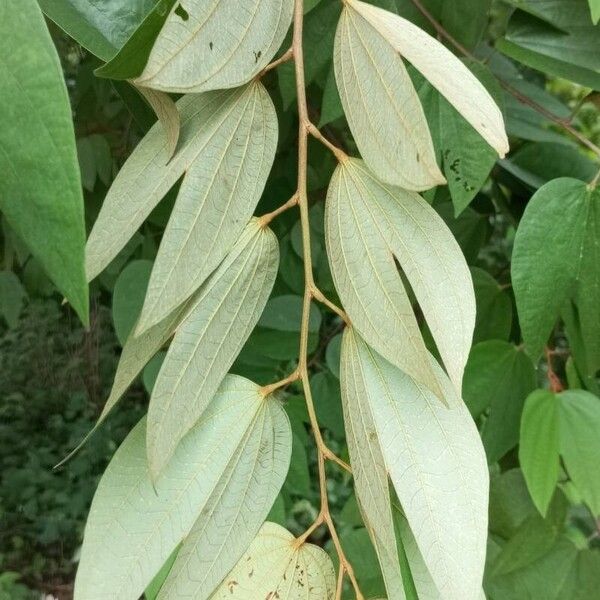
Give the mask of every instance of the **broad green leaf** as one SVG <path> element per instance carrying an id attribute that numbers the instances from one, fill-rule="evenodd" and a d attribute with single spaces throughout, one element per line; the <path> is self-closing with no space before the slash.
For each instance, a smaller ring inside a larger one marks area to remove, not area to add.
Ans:
<path id="1" fill-rule="evenodd" d="M 112 179 L 113 163 L 110 146 L 107 140 L 103 135 L 97 134 L 78 138 L 76 143 L 83 187 L 90 192 L 94 191 L 96 182 L 99 178 L 105 186 L 109 186 Z"/>
<path id="2" fill-rule="evenodd" d="M 534 503 L 542 515 L 546 514 L 551 499 L 559 477 L 559 444 L 558 405 L 555 395 L 549 392 L 539 390 L 534 392 L 527 398 L 522 415 L 519 454 L 519 459 L 527 485 Z"/>
<path id="3" fill-rule="evenodd" d="M 277 141 L 277 123 L 272 103 L 261 84 L 252 84 L 244 89 L 183 97 L 178 103 L 182 121 L 179 149 L 169 163 L 163 127 L 157 124 L 137 147 L 115 180 L 88 241 L 87 254 L 88 277 L 92 278 L 104 268 L 137 229 L 160 200 L 185 172 L 185 176 L 160 247 L 149 286 L 139 332 L 159 321 L 192 294 L 221 261 L 240 234 L 258 201 L 271 166 Z"/>
<path id="4" fill-rule="evenodd" d="M 289 420 L 280 404 L 272 398 L 263 400 L 264 406 L 260 411 L 254 424 L 242 440 L 243 450 L 228 466 L 220 484 L 215 490 L 190 532 L 185 539 L 169 575 L 160 592 L 159 600 L 189 597 L 201 600 L 207 598 L 243 555 L 265 521 L 288 473 L 292 448 L 292 438 Z"/>
<path id="5" fill-rule="evenodd" d="M 594 515 L 600 516 L 600 475 L 598 471 L 600 460 L 600 398 L 584 390 L 568 390 L 559 394 L 560 409 L 559 416 L 559 441 L 560 451 L 568 475 L 581 495 L 583 500 L 591 509 Z"/>
<path id="6" fill-rule="evenodd" d="M 133 3 L 129 0 L 38 0 L 41 7 L 45 14 L 80 44 L 88 50 L 103 60 L 109 60 L 127 40 L 155 5 L 158 0 L 137 0 Z"/>
<path id="7" fill-rule="evenodd" d="M 27 294 L 16 274 L 11 271 L 0 271 L 0 314 L 4 319 L 11 329 L 17 325 Z"/>
<path id="8" fill-rule="evenodd" d="M 434 149 L 426 119 L 420 101 L 401 58 L 379 32 L 359 13 L 346 4 L 341 16 L 336 33 L 334 55 L 335 75 L 340 96 L 348 122 L 361 154 L 375 175 L 383 181 L 412 190 L 425 190 L 446 182 L 437 165 Z"/>
<path id="9" fill-rule="evenodd" d="M 507 340 L 510 335 L 513 315 L 512 301 L 508 294 L 489 273 L 474 266 L 471 270 L 474 286 L 476 302 L 476 320 L 473 344 L 491 339 L 498 339 Z"/>
<path id="10" fill-rule="evenodd" d="M 179 442 L 204 411 L 260 317 L 271 291 L 277 273 L 279 257 L 277 239 L 268 228 L 262 228 L 258 220 L 252 219 L 227 257 L 201 288 L 189 307 L 186 317 L 178 328 L 161 369 L 151 396 L 148 414 L 148 454 L 151 473 L 156 478 L 168 462 Z"/>
<path id="11" fill-rule="evenodd" d="M 468 411 L 445 374 L 432 360 L 432 364 L 447 403 L 446 407 L 428 390 L 374 352 L 358 335 L 354 333 L 356 348 L 355 369 L 360 375 L 364 392 L 361 402 L 369 406 L 384 462 L 427 568 L 442 597 L 457 598 L 477 598 L 481 589 L 487 542 L 488 473 L 484 450 L 476 428 Z"/>
<path id="12" fill-rule="evenodd" d="M 210 600 L 334 600 L 336 581 L 334 569 L 330 558 L 322 548 L 306 543 L 298 546 L 293 535 L 281 526 L 267 521 L 235 567 L 225 578 L 217 590 L 210 596 Z"/>
<path id="13" fill-rule="evenodd" d="M 388 42 L 394 50 L 407 60 L 426 77 L 429 81 L 497 152 L 502 158 L 509 150 L 502 113 L 490 95 L 479 81 L 459 59 L 434 38 L 406 19 L 385 10 L 357 0 L 348 0 L 347 4 L 366 19 Z"/>
<path id="14" fill-rule="evenodd" d="M 242 527 L 237 530 L 238 516 L 251 518 L 252 512 L 267 514 L 285 474 L 280 473 L 290 441 L 289 426 L 284 414 L 280 424 L 273 422 L 267 438 L 263 438 L 265 425 L 280 408 L 275 401 L 264 399 L 257 385 L 240 377 L 228 376 L 207 411 L 181 443 L 161 478 L 153 486 L 146 461 L 145 444 L 146 431 L 145 420 L 140 422 L 117 451 L 98 486 L 87 522 L 75 586 L 75 599 L 82 600 L 114 598 L 136 600 L 176 548 L 196 527 L 234 529 L 242 544 L 245 536 L 247 545 L 251 540 Z M 254 447 L 257 434 L 265 445 L 265 453 L 274 452 L 276 440 L 282 456 L 274 456 L 273 480 L 256 496 L 257 504 L 251 507 L 243 500 L 243 491 L 248 482 L 246 469 L 262 471 Z M 213 547 L 208 541 L 203 551 L 208 561 Z M 219 504 L 219 498 L 225 494 L 230 503 Z M 281 444 L 282 436 L 286 438 L 285 444 Z"/>
<path id="15" fill-rule="evenodd" d="M 112 308 L 113 322 L 117 336 L 121 345 L 125 344 L 138 319 L 143 303 L 152 267 L 152 262 L 148 260 L 136 260 L 129 263 L 120 274 L 113 289 Z"/>
<path id="16" fill-rule="evenodd" d="M 241 10 L 237 0 L 187 0 L 178 3 L 172 8 L 153 46 L 144 70 L 135 82 L 140 85 L 160 90 L 184 93 L 197 92 L 236 87 L 248 82 L 266 66 L 280 47 L 290 25 L 293 8 L 293 0 L 250 0 Z"/>
<path id="17" fill-rule="evenodd" d="M 340 376 L 346 437 L 353 473 L 354 487 L 363 518 L 379 560 L 389 600 L 405 600 L 405 595 L 394 531 L 388 480 L 388 474 L 378 438 L 371 405 L 363 400 L 369 397 L 369 393 L 359 357 L 359 345 L 364 342 L 358 340 L 352 328 L 347 328 L 343 335 L 340 370 Z"/>
<path id="18" fill-rule="evenodd" d="M 532 357 L 538 358 L 561 310 L 567 300 L 572 299 L 578 307 L 585 344 L 595 356 L 600 355 L 600 250 L 597 241 L 600 236 L 600 189 L 590 190 L 584 182 L 573 179 L 561 178 L 544 185 L 533 197 L 528 204 L 516 234 L 511 271 L 519 318 L 524 340 Z"/>
<path id="19" fill-rule="evenodd" d="M 139 87 L 138 90 L 152 108 L 162 126 L 164 133 L 167 138 L 167 145 L 166 154 L 169 160 L 171 159 L 176 150 L 180 132 L 180 115 L 174 101 L 170 98 L 168 94 L 147 88 Z"/>
<path id="20" fill-rule="evenodd" d="M 471 277 L 460 248 L 445 224 L 433 209 L 417 194 L 381 184 L 358 159 L 350 159 L 338 166 L 330 184 L 326 206 L 326 241 L 333 278 L 341 300 L 357 330 L 373 348 L 416 380 L 428 386 L 439 395 L 439 385 L 430 365 L 413 310 L 395 263 L 396 259 L 413 291 L 429 326 L 446 367 L 457 390 L 461 389 L 462 374 L 467 360 L 475 321 L 475 303 Z"/>
<path id="21" fill-rule="evenodd" d="M 475 345 L 472 350 L 465 371 L 463 390 L 463 398 L 475 418 L 489 407 L 489 412 L 482 428 L 481 435 L 489 463 L 496 462 L 518 443 L 522 409 L 527 397 L 536 387 L 536 377 L 534 367 L 528 356 L 510 343 L 498 340 L 491 340 Z"/>
<path id="22" fill-rule="evenodd" d="M 303 298 L 295 295 L 282 295 L 271 298 L 267 303 L 258 324 L 262 327 L 279 331 L 295 332 L 299 332 L 301 327 Z M 316 305 L 312 304 L 310 309 L 309 316 L 308 331 L 312 333 L 318 333 L 322 320 L 321 313 Z"/>
<path id="23" fill-rule="evenodd" d="M 66 297 L 84 324 L 88 324 L 88 292 L 84 269 L 84 252 L 85 236 L 83 199 L 70 104 L 59 59 L 36 0 L 24 0 L 20 2 L 3 2 L 0 8 L 2 31 L 0 38 L 0 80 L 2 84 L 0 101 L 0 209 L 12 229 L 27 246 L 53 282 Z"/>

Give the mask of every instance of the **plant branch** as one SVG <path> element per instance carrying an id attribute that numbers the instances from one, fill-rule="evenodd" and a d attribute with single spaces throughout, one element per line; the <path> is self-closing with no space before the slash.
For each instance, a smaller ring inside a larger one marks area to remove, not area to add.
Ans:
<path id="1" fill-rule="evenodd" d="M 259 217 L 259 222 L 262 227 L 266 227 L 275 217 L 293 207 L 298 205 L 298 196 L 296 192 L 288 201 L 283 204 L 273 211 L 265 214 Z"/>
<path id="2" fill-rule="evenodd" d="M 258 75 L 257 78 L 261 79 L 260 78 L 270 71 L 276 68 L 282 64 L 287 62 L 293 59 L 293 47 L 290 47 L 284 54 L 277 59 L 268 64 Z"/>
<path id="3" fill-rule="evenodd" d="M 322 437 L 317 418 L 310 386 L 308 367 L 308 343 L 310 310 L 314 292 L 317 288 L 314 281 L 312 262 L 307 187 L 308 163 L 308 136 L 311 128 L 306 97 L 303 48 L 303 36 L 304 0 L 295 0 L 293 23 L 293 32 L 292 51 L 295 62 L 295 68 L 299 122 L 298 141 L 298 187 L 297 194 L 300 211 L 302 234 L 305 284 L 301 325 L 298 372 L 302 383 L 309 417 L 317 447 L 318 466 L 321 502 L 321 512 L 315 523 L 299 540 L 302 544 L 314 529 L 323 522 L 327 525 L 339 558 L 339 569 L 348 575 L 353 586 L 357 600 L 364 600 L 351 565 L 345 555 L 329 510 L 325 461 L 331 459 L 339 463 L 344 462 L 332 458 L 335 456 L 327 447 Z"/>

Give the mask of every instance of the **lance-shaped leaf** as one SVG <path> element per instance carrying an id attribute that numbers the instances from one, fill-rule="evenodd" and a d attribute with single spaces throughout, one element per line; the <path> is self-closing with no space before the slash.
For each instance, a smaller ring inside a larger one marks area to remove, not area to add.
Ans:
<path id="1" fill-rule="evenodd" d="M 355 352 L 351 359 L 360 375 L 365 395 L 360 401 L 369 404 L 386 467 L 426 565 L 442 597 L 452 599 L 476 598 L 481 590 L 487 539 L 488 472 L 484 450 L 475 425 L 465 405 L 457 395 L 444 372 L 431 360 L 448 406 L 442 405 L 432 393 L 372 350 L 355 332 L 354 336 Z"/>
<path id="2" fill-rule="evenodd" d="M 145 68 L 136 83 L 159 90 L 187 93 L 236 87 L 248 82 L 267 65 L 281 45 L 290 25 L 293 9 L 294 0 L 248 0 L 242 3 L 237 0 L 182 0 L 173 7 L 153 46 Z"/>
<path id="3" fill-rule="evenodd" d="M 116 256 L 154 208 L 181 176 L 186 174 L 176 202 L 173 223 L 165 232 L 164 247 L 159 253 L 150 285 L 152 304 L 146 307 L 146 328 L 164 318 L 170 311 L 167 306 L 175 307 L 184 300 L 221 261 L 245 225 L 262 191 L 268 170 L 261 161 L 272 163 L 276 143 L 276 119 L 273 107 L 262 85 L 257 83 L 242 89 L 187 96 L 176 103 L 182 119 L 178 150 L 170 161 L 168 140 L 161 123 L 156 124 L 135 149 L 114 181 L 88 240 L 86 263 L 88 279 L 93 279 Z M 158 302 L 155 295 L 162 285 L 166 300 Z M 239 196 L 230 196 L 235 191 Z"/>
<path id="4" fill-rule="evenodd" d="M 172 460 L 155 486 L 151 482 L 145 451 L 145 420 L 139 423 L 118 450 L 102 478 L 95 495 L 86 527 L 75 587 L 75 599 L 80 600 L 103 600 L 110 598 L 137 600 L 163 564 L 192 529 L 197 520 L 206 527 L 236 528 L 246 514 L 252 523 L 271 506 L 283 481 L 290 455 L 291 431 L 283 409 L 273 400 L 264 398 L 257 385 L 241 377 L 228 376 L 207 411 L 178 448 Z M 246 493 L 256 497 L 257 505 L 250 507 L 244 497 L 248 483 L 248 470 L 261 473 L 260 480 L 266 488 L 258 490 L 252 480 Z M 270 455 L 272 478 L 268 481 L 261 465 L 255 461 Z M 250 544 L 251 538 L 243 527 L 231 534 L 240 536 L 240 544 Z M 225 504 L 214 510 L 225 490 L 223 499 L 237 508 L 228 511 Z M 256 454 L 256 436 L 264 446 L 264 454 Z M 203 551 L 207 560 L 213 547 L 208 541 Z M 271 423 L 271 430 L 265 434 L 266 423 Z M 238 507 L 243 517 L 236 516 Z"/>
<path id="5" fill-rule="evenodd" d="M 225 578 L 217 590 L 210 596 L 210 600 L 333 600 L 336 584 L 333 565 L 327 553 L 320 547 L 310 544 L 297 545 L 297 541 L 291 533 L 279 525 L 270 522 L 266 522 L 238 564 Z"/>
<path id="6" fill-rule="evenodd" d="M 378 556 L 389 600 L 404 600 L 405 596 L 394 530 L 387 470 L 377 436 L 376 429 L 370 404 L 364 400 L 368 395 L 358 359 L 358 352 L 354 331 L 350 328 L 343 333 L 340 366 L 341 393 L 347 442 L 351 461 L 355 489 L 362 516 Z"/>
<path id="7" fill-rule="evenodd" d="M 180 131 L 180 115 L 176 105 L 168 94 L 147 88 L 137 87 L 138 90 L 146 100 L 152 108 L 162 125 L 167 138 L 167 154 L 169 161 L 176 150 Z"/>
<path id="8" fill-rule="evenodd" d="M 446 182 L 436 162 L 436 157 L 430 132 L 420 100 L 400 56 L 360 13 L 345 5 L 337 29 L 334 54 L 335 75 L 343 107 L 349 124 L 362 156 L 380 180 L 412 190 L 425 190 Z"/>
<path id="9" fill-rule="evenodd" d="M 433 335 L 452 382 L 460 391 L 463 372 L 468 356 L 475 320 L 475 302 L 471 276 L 459 246 L 440 216 L 417 194 L 383 184 L 376 179 L 359 159 L 349 159 L 338 166 L 329 187 L 326 210 L 326 241 L 334 281 L 340 297 L 356 329 L 373 348 L 416 380 L 439 394 L 439 385 L 431 367 L 415 316 L 395 262 L 397 260 L 413 290 Z"/>
<path id="10" fill-rule="evenodd" d="M 179 327 L 163 363 L 151 396 L 148 414 L 148 453 L 151 472 L 156 478 L 167 463 L 181 439 L 200 417 L 259 319 L 269 296 L 277 273 L 279 257 L 277 239 L 270 229 L 262 227 L 257 219 L 252 219 L 228 256 L 201 288 L 185 319 Z"/>
<path id="11" fill-rule="evenodd" d="M 509 148 L 502 113 L 490 95 L 479 81 L 459 59 L 434 38 L 406 19 L 378 7 L 356 0 L 347 0 L 347 6 L 360 15 L 380 34 L 395 51 L 405 58 L 429 80 L 433 85 L 503 158 Z"/>
<path id="12" fill-rule="evenodd" d="M 159 600 L 176 600 L 187 597 L 202 600 L 208 597 L 243 555 L 263 524 L 280 490 L 288 472 L 292 449 L 291 429 L 287 415 L 277 400 L 269 399 L 256 422 L 243 441 L 244 451 L 232 460 L 222 481 L 215 490 L 182 546 L 168 577 L 161 590 Z"/>

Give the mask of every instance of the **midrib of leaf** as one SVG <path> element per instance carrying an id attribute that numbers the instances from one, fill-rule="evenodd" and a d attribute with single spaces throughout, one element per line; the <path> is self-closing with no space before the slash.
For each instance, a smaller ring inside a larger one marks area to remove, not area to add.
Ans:
<path id="1" fill-rule="evenodd" d="M 171 282 L 171 278 L 182 256 L 186 250 L 191 237 L 201 215 L 206 200 L 213 188 L 217 175 L 230 148 L 232 142 L 237 133 L 241 123 L 244 118 L 252 96 L 248 93 L 248 99 L 243 109 L 240 113 L 240 117 L 221 153 L 219 160 L 213 172 L 211 180 L 205 191 L 191 225 L 183 242 L 171 263 L 171 267 L 165 273 L 161 273 L 162 285 L 152 289 L 152 293 L 155 297 L 154 302 L 142 312 L 147 315 L 153 315 L 152 319 L 145 319 L 146 323 L 141 323 L 142 331 L 155 324 L 166 316 L 163 311 L 157 315 L 154 314 L 157 305 L 161 299 L 161 295 Z M 226 201 L 225 210 L 222 211 L 218 229 L 215 234 L 215 239 L 219 235 L 227 212 L 230 208 L 243 167 L 239 168 L 230 194 Z M 199 151 L 194 160 L 198 157 L 212 139 L 212 135 L 205 145 Z M 250 136 L 246 136 L 245 157 L 248 147 Z M 256 97 L 255 100 L 251 122 L 253 122 L 256 108 Z M 228 119 L 236 105 L 237 101 L 227 115 Z M 222 126 L 226 119 L 221 122 Z"/>

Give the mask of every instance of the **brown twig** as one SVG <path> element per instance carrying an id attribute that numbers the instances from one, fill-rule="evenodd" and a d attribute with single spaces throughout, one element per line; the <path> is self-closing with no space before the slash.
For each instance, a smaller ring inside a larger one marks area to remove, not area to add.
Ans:
<path id="1" fill-rule="evenodd" d="M 553 368 L 552 362 L 552 358 L 554 353 L 546 346 L 544 350 L 547 364 L 547 375 L 550 386 L 553 393 L 558 393 L 563 392 L 564 388 L 561 381 L 559 377 L 556 373 Z"/>

